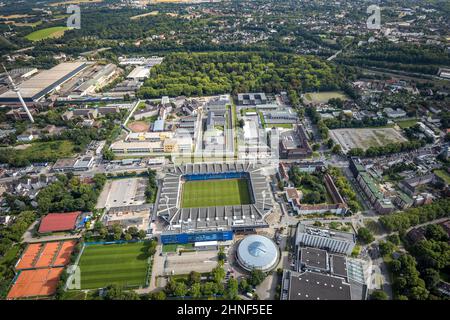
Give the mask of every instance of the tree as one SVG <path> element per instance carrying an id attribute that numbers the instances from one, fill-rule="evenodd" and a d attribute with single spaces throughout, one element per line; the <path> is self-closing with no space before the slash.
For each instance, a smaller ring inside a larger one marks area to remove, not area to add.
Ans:
<path id="1" fill-rule="evenodd" d="M 394 244 L 395 245 L 399 245 L 400 243 L 400 238 L 398 234 L 392 234 L 387 237 L 387 241 L 388 240 Z"/>
<path id="2" fill-rule="evenodd" d="M 250 291 L 251 289 L 251 288 L 246 279 L 244 278 L 240 281 L 239 286 L 239 288 L 241 292 L 245 293 Z"/>
<path id="3" fill-rule="evenodd" d="M 223 262 L 224 261 L 226 260 L 226 255 L 223 248 L 220 248 L 218 255 L 218 260 Z"/>
<path id="4" fill-rule="evenodd" d="M 133 226 L 131 227 L 129 227 L 127 231 L 132 237 L 137 237 L 137 235 L 139 231 L 137 227 Z"/>
<path id="5" fill-rule="evenodd" d="M 245 121 L 242 119 L 241 118 L 238 122 L 238 126 L 241 128 L 243 128 L 245 124 Z"/>
<path id="6" fill-rule="evenodd" d="M 395 249 L 395 245 L 392 242 L 388 241 L 380 241 L 379 246 L 380 252 L 382 256 L 391 255 Z"/>
<path id="7" fill-rule="evenodd" d="M 198 282 L 194 283 L 193 283 L 190 289 L 190 296 L 192 296 L 194 298 L 200 298 L 202 295 L 202 287 L 200 283 Z"/>
<path id="8" fill-rule="evenodd" d="M 185 297 L 188 291 L 186 284 L 183 282 L 175 282 L 174 295 L 180 297 Z"/>
<path id="9" fill-rule="evenodd" d="M 341 145 L 337 144 L 333 146 L 332 149 L 332 153 L 337 154 L 341 154 L 342 150 Z"/>
<path id="10" fill-rule="evenodd" d="M 435 224 L 431 224 L 426 226 L 425 231 L 425 235 L 428 240 L 443 241 L 448 241 L 449 238 L 447 233 L 441 225 Z"/>
<path id="11" fill-rule="evenodd" d="M 146 235 L 146 232 L 143 230 L 139 230 L 137 235 L 138 239 L 142 240 L 145 239 Z"/>
<path id="12" fill-rule="evenodd" d="M 204 296 L 211 296 L 216 294 L 217 292 L 217 288 L 216 283 L 212 282 L 206 282 L 202 287 L 202 291 Z"/>
<path id="13" fill-rule="evenodd" d="M 238 281 L 234 278 L 232 277 L 228 280 L 226 292 L 227 299 L 234 300 L 238 295 Z"/>
<path id="14" fill-rule="evenodd" d="M 105 300 L 140 300 L 139 296 L 136 292 L 132 291 L 125 291 L 121 286 L 117 285 L 114 284 L 107 287 L 106 290 Z"/>
<path id="15" fill-rule="evenodd" d="M 161 290 L 161 291 L 156 292 L 151 294 L 151 299 L 154 300 L 166 300 L 166 296 L 165 292 Z"/>
<path id="16" fill-rule="evenodd" d="M 213 279 L 215 283 L 220 283 L 224 280 L 225 276 L 225 271 L 222 264 L 220 262 L 211 272 L 212 279 Z"/>
<path id="17" fill-rule="evenodd" d="M 374 241 L 374 237 L 370 230 L 364 227 L 360 227 L 358 231 L 358 237 L 363 243 L 368 244 Z"/>
<path id="18" fill-rule="evenodd" d="M 148 252 L 147 250 L 149 256 L 154 256 L 152 255 L 156 254 L 157 241 L 153 239 L 149 242 L 148 250 Z"/>
<path id="19" fill-rule="evenodd" d="M 434 289 L 440 281 L 440 276 L 439 272 L 434 269 L 428 268 L 423 273 L 423 277 L 427 289 L 430 290 Z"/>
<path id="20" fill-rule="evenodd" d="M 373 300 L 386 300 L 388 299 L 388 295 L 384 291 L 380 290 L 376 290 L 370 295 L 370 299 Z"/>
<path id="21" fill-rule="evenodd" d="M 250 285 L 255 286 L 257 286 L 263 282 L 266 276 L 266 274 L 262 271 L 258 269 L 253 269 L 250 274 L 249 281 L 248 281 Z"/>
<path id="22" fill-rule="evenodd" d="M 132 235 L 131 234 L 127 232 L 126 234 L 125 232 L 125 237 L 124 237 L 126 241 L 128 241 L 132 240 Z"/>
<path id="23" fill-rule="evenodd" d="M 189 285 L 192 285 L 196 283 L 200 283 L 201 279 L 201 275 L 200 273 L 195 271 L 191 271 L 189 275 L 188 280 Z"/>
<path id="24" fill-rule="evenodd" d="M 415 286 L 411 288 L 410 293 L 410 298 L 414 300 L 425 300 L 428 298 L 429 294 L 429 292 L 425 287 L 421 286 Z"/>

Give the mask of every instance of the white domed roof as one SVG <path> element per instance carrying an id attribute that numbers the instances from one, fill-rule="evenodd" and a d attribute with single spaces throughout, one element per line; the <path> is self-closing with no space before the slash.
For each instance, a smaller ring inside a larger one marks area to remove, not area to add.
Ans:
<path id="1" fill-rule="evenodd" d="M 237 251 L 237 256 L 238 260 L 242 267 L 247 270 L 258 269 L 263 271 L 267 271 L 271 269 L 275 266 L 278 261 L 279 251 L 277 247 L 273 241 L 266 237 L 258 235 L 252 235 L 243 239 L 239 244 Z"/>

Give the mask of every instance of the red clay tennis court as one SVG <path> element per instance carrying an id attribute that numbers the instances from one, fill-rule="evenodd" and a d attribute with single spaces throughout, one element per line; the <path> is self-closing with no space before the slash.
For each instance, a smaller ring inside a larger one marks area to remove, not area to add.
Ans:
<path id="1" fill-rule="evenodd" d="M 53 266 L 63 266 L 67 265 L 70 261 L 70 257 L 74 248 L 76 245 L 77 241 L 73 240 L 74 241 L 67 241 L 63 242 L 61 248 L 58 253 L 58 254 L 53 263 Z"/>
<path id="2" fill-rule="evenodd" d="M 41 243 L 30 244 L 26 249 L 21 258 L 16 266 L 16 270 L 32 269 L 37 268 L 58 267 L 67 265 L 70 261 L 71 254 L 77 242 L 76 240 L 70 240 L 66 241 L 62 241 Z"/>
<path id="3" fill-rule="evenodd" d="M 45 244 L 44 248 L 41 253 L 34 267 L 36 268 L 47 267 L 51 266 L 54 258 L 58 251 L 60 244 L 59 242 L 50 242 Z"/>
<path id="4" fill-rule="evenodd" d="M 37 243 L 35 244 L 31 244 L 27 247 L 22 256 L 18 264 L 17 263 L 16 269 L 20 270 L 21 269 L 26 269 L 33 268 L 34 266 L 35 260 L 37 257 L 41 248 L 42 244 L 43 243 Z"/>
<path id="5" fill-rule="evenodd" d="M 53 295 L 56 291 L 59 279 L 64 268 L 51 268 L 32 270 L 27 270 L 21 271 L 10 291 L 7 297 L 8 299 L 25 298 L 29 297 L 46 296 Z"/>

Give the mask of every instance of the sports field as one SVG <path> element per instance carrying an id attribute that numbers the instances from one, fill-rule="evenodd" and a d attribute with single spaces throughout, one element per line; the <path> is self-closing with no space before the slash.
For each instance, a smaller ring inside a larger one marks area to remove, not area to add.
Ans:
<path id="1" fill-rule="evenodd" d="M 348 100 L 348 98 L 345 94 L 345 93 L 337 91 L 331 91 L 329 92 L 325 92 L 309 93 L 305 94 L 305 98 L 306 102 L 311 103 L 327 103 L 330 99 L 334 98 L 338 98 L 342 100 Z"/>
<path id="2" fill-rule="evenodd" d="M 26 38 L 31 41 L 37 41 L 49 38 L 58 38 L 62 36 L 63 36 L 64 32 L 69 29 L 68 27 L 60 26 L 56 27 L 52 27 L 39 30 L 33 32 L 27 35 Z"/>
<path id="3" fill-rule="evenodd" d="M 247 179 L 220 179 L 218 180 L 212 180 L 190 181 L 185 182 L 183 186 L 182 201 L 182 208 L 208 207 L 215 206 L 221 206 L 247 204 L 251 203 Z"/>
<path id="4" fill-rule="evenodd" d="M 106 245 L 94 245 L 86 246 L 79 263 L 81 275 L 81 289 L 87 289 L 102 288 L 112 284 L 116 284 L 124 286 L 137 287 L 145 284 L 146 275 L 148 267 L 148 242 L 133 243 Z"/>

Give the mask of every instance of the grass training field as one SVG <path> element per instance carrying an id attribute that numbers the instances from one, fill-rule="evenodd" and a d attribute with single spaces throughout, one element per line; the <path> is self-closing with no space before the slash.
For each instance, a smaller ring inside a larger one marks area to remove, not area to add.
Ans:
<path id="1" fill-rule="evenodd" d="M 28 165 L 24 162 L 51 162 L 55 161 L 59 158 L 69 157 L 74 154 L 74 145 L 71 141 L 65 140 L 58 140 L 60 141 L 38 142 L 33 142 L 29 144 L 24 144 L 18 145 L 12 148 L 0 148 L 0 154 L 4 153 L 7 155 L 8 163 L 14 163 L 18 165 Z"/>
<path id="2" fill-rule="evenodd" d="M 133 243 L 106 245 L 96 245 L 86 246 L 80 260 L 79 265 L 81 273 L 81 289 L 87 289 L 102 288 L 112 284 L 116 284 L 129 287 L 137 287 L 145 284 L 146 275 L 148 267 L 148 242 Z"/>
<path id="3" fill-rule="evenodd" d="M 436 170 L 435 169 L 434 174 L 444 180 L 445 183 L 450 184 L 450 174 L 448 173 L 444 170 Z"/>
<path id="4" fill-rule="evenodd" d="M 418 120 L 419 119 L 412 119 L 408 120 L 400 120 L 396 121 L 397 125 L 401 128 L 403 129 L 411 127 L 417 124 Z"/>
<path id="5" fill-rule="evenodd" d="M 61 37 L 64 33 L 65 31 L 69 29 L 68 27 L 58 26 L 59 27 L 55 27 L 47 28 L 35 31 L 27 35 L 26 38 L 31 41 L 37 41 L 49 38 L 56 38 Z"/>
<path id="6" fill-rule="evenodd" d="M 330 99 L 335 98 L 339 98 L 342 100 L 348 100 L 348 97 L 342 92 L 336 91 L 332 91 L 330 92 L 310 93 L 305 94 L 305 98 L 307 102 L 314 103 L 327 103 Z"/>
<path id="7" fill-rule="evenodd" d="M 185 208 L 201 207 L 220 206 L 234 205 L 247 204 L 251 203 L 247 180 L 245 179 L 220 179 L 217 180 L 188 181 L 184 183 L 182 197 L 182 207 Z"/>

